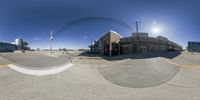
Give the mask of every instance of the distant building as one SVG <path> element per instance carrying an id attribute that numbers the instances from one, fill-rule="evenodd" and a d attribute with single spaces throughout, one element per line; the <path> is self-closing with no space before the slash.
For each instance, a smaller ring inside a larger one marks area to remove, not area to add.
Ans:
<path id="1" fill-rule="evenodd" d="M 27 45 L 29 44 L 27 42 L 23 41 L 24 40 L 20 38 L 16 38 L 15 41 L 16 42 L 8 43 L 0 42 L 0 52 L 10 52 L 17 51 L 30 50 L 30 49 Z"/>
<path id="2" fill-rule="evenodd" d="M 16 50 L 20 51 L 21 50 L 30 50 L 30 48 L 28 46 L 27 48 L 28 44 L 28 43 L 24 41 L 22 40 L 24 39 L 18 38 L 15 39 Z"/>
<path id="3" fill-rule="evenodd" d="M 78 51 L 89 51 L 89 49 L 81 48 L 83 49 L 78 49 Z"/>
<path id="4" fill-rule="evenodd" d="M 179 45 L 173 42 L 162 36 L 154 37 L 150 37 L 149 38 L 148 33 L 140 33 L 139 32 L 138 37 L 136 33 L 132 33 L 132 37 L 124 37 L 122 38 L 119 33 L 113 31 L 109 31 L 100 38 L 99 40 L 95 41 L 93 41 L 95 42 L 88 47 L 90 47 L 92 52 L 100 53 L 100 54 L 109 56 L 125 54 L 138 53 L 149 52 L 174 51 L 181 51 L 182 49 L 183 48 Z"/>
<path id="5" fill-rule="evenodd" d="M 195 42 L 192 41 L 188 42 L 188 47 L 187 48 L 189 52 L 200 52 L 200 42 Z"/>
<path id="6" fill-rule="evenodd" d="M 13 44 L 8 43 L 0 42 L 0 52 L 11 52 L 15 51 L 15 45 Z"/>

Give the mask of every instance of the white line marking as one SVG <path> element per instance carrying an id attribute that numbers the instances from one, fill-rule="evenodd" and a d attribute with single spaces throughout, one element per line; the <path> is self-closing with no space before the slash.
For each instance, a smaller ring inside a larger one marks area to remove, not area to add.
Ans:
<path id="1" fill-rule="evenodd" d="M 72 66 L 74 65 L 70 63 L 71 64 L 69 64 L 56 68 L 44 70 L 37 70 L 27 69 L 11 64 L 9 64 L 8 67 L 16 71 L 21 73 L 30 75 L 41 76 L 55 74 L 59 73 L 71 67 Z"/>

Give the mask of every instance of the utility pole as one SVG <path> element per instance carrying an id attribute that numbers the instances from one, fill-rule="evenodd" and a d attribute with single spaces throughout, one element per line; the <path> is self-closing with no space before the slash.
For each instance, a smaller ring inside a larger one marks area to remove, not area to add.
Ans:
<path id="1" fill-rule="evenodd" d="M 92 42 L 93 42 L 91 38 L 91 51 L 92 53 L 93 51 L 93 43 Z"/>
<path id="2" fill-rule="evenodd" d="M 136 26 L 136 35 L 137 33 L 136 41 L 136 52 L 139 52 L 139 31 L 138 24 L 142 22 L 138 21 L 137 21 L 135 22 Z"/>
<path id="3" fill-rule="evenodd" d="M 136 23 L 136 31 L 137 37 L 139 40 L 139 33 L 138 24 L 142 22 L 139 21 L 136 21 L 135 25 Z"/>

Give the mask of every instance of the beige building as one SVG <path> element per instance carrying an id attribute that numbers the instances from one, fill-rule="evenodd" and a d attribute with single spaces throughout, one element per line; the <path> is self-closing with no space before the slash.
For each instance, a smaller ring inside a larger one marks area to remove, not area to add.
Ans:
<path id="1" fill-rule="evenodd" d="M 139 33 L 138 35 L 135 33 L 132 34 L 132 37 L 121 37 L 120 34 L 114 31 L 110 31 L 105 34 L 98 40 L 94 42 L 95 43 L 90 46 L 92 52 L 100 53 L 102 55 L 112 56 L 116 55 L 127 54 L 136 53 L 155 52 L 175 51 L 181 51 L 182 49 L 183 48 L 179 45 L 173 42 L 162 36 L 154 37 L 150 37 L 149 38 L 148 33 Z"/>

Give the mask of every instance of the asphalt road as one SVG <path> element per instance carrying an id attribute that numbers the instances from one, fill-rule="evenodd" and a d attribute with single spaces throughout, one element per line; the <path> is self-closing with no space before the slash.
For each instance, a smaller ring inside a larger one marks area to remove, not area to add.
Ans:
<path id="1" fill-rule="evenodd" d="M 115 100 L 199 100 L 200 98 L 199 91 L 200 93 L 200 68 L 198 60 L 200 57 L 199 55 L 191 55 L 186 52 L 182 52 L 181 54 L 171 57 L 167 57 L 162 55 L 162 57 L 157 56 L 153 57 L 146 57 L 142 59 L 134 58 L 129 58 L 118 60 L 113 60 L 113 61 L 101 58 L 102 57 L 95 57 L 77 56 L 73 58 L 73 62 L 74 66 L 60 73 L 54 75 L 42 76 L 38 77 L 38 76 L 25 75 L 15 71 L 5 66 L 0 68 L 0 100 L 47 100 L 45 99 L 52 100 Z"/>
<path id="2" fill-rule="evenodd" d="M 22 67 L 34 69 L 35 67 L 35 69 L 40 68 L 38 69 L 43 68 L 49 68 L 51 67 L 63 65 L 68 63 L 71 62 L 72 58 L 73 58 L 72 56 L 68 56 L 64 55 L 56 56 L 53 54 L 51 55 L 50 53 L 46 53 L 46 54 L 42 52 L 29 52 L 25 53 L 4 53 L 0 54 L 1 57 L 8 61 L 8 62 Z"/>
<path id="3" fill-rule="evenodd" d="M 160 85 L 168 81 L 174 77 L 179 70 L 181 68 L 167 62 L 161 58 L 159 57 L 155 57 L 157 58 L 133 60 L 131 59 L 125 60 L 125 61 L 118 64 L 119 65 L 106 66 L 98 68 L 99 72 L 104 76 L 104 78 L 113 83 L 118 85 L 128 87 L 135 88 L 139 88 L 150 87 Z"/>

